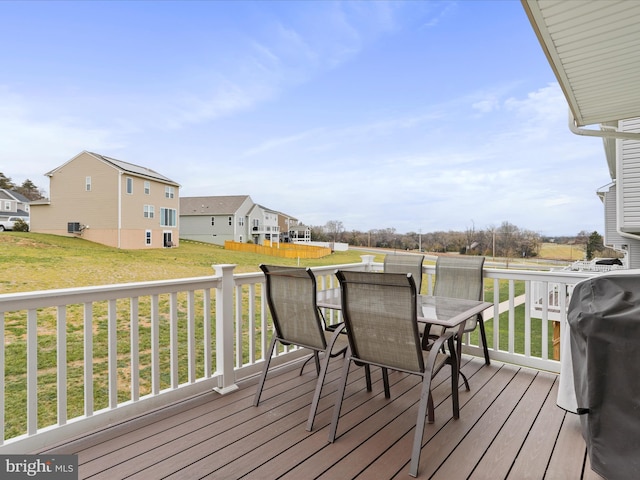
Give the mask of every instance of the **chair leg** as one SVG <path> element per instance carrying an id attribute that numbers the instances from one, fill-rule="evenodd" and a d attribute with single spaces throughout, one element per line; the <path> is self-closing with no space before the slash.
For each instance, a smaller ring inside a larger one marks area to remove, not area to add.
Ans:
<path id="1" fill-rule="evenodd" d="M 490 365 L 490 360 L 488 348 L 484 322 L 482 317 L 483 316 L 479 315 L 478 320 L 483 348 L 484 352 L 485 362 L 486 365 Z"/>
<path id="2" fill-rule="evenodd" d="M 458 388 L 459 378 L 458 380 L 459 369 L 458 356 L 455 351 L 455 344 L 454 339 L 452 336 L 448 341 L 450 353 L 451 365 L 451 377 L 453 416 L 455 419 L 459 418 L 459 401 Z"/>
<path id="3" fill-rule="evenodd" d="M 422 445 L 422 441 L 427 413 L 430 397 L 431 371 L 427 369 L 424 373 L 423 378 L 419 407 L 415 430 L 409 473 L 412 477 L 417 477 Z M 437 356 L 437 349 L 433 353 Z"/>
<path id="4" fill-rule="evenodd" d="M 372 383 L 371 376 L 370 367 L 369 363 L 364 365 L 365 370 L 365 374 L 366 386 L 367 391 L 370 392 L 372 391 Z"/>
<path id="5" fill-rule="evenodd" d="M 278 339 L 275 334 L 272 339 L 271 344 L 268 351 L 268 354 L 265 359 L 265 363 L 254 399 L 254 406 L 258 406 L 265 381 L 272 356 L 275 346 L 276 342 Z"/>
<path id="6" fill-rule="evenodd" d="M 317 381 L 313 399 L 310 409 L 306 430 L 308 431 L 312 431 L 316 413 L 324 382 L 328 368 L 328 365 L 332 357 L 331 353 L 337 339 L 340 334 L 340 329 L 334 333 L 323 358 L 322 365 Z M 346 348 L 345 353 L 346 355 Z"/>
<path id="7" fill-rule="evenodd" d="M 390 397 L 390 391 L 388 375 L 388 369 L 386 368 L 382 368 L 383 384 L 384 386 L 385 398 L 389 399 Z"/>
<path id="8" fill-rule="evenodd" d="M 333 415 L 328 440 L 332 444 L 335 440 L 340 413 L 345 391 L 346 389 L 347 379 L 351 362 L 351 356 L 349 352 L 344 360 L 342 374 L 341 383 L 337 392 L 337 399 L 334 408 Z"/>
<path id="9" fill-rule="evenodd" d="M 316 353 L 314 352 L 315 353 L 311 355 L 306 359 L 301 368 L 300 371 L 299 375 L 301 376 L 303 373 L 304 369 L 309 362 L 313 359 L 315 361 L 316 365 L 316 369 L 317 371 L 319 370 L 318 365 L 318 361 Z"/>
<path id="10" fill-rule="evenodd" d="M 467 377 L 460 371 L 462 350 L 462 332 L 458 332 L 456 335 L 456 346 L 455 353 L 456 351 L 455 360 L 458 366 L 457 371 L 459 377 L 462 377 L 465 387 L 466 391 L 470 391 L 470 388 Z M 450 357 L 451 361 L 455 361 L 454 360 L 451 355 Z M 453 350 L 450 351 L 453 352 Z"/>

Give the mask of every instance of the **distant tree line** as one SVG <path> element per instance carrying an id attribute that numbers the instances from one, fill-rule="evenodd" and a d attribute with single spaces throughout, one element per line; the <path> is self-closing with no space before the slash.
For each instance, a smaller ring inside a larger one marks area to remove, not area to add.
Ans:
<path id="1" fill-rule="evenodd" d="M 596 232 L 581 231 L 574 237 L 561 237 L 547 238 L 534 231 L 520 228 L 506 220 L 499 226 L 476 230 L 474 226 L 464 231 L 440 231 L 424 233 L 412 232 L 400 234 L 393 228 L 375 229 L 364 232 L 356 230 L 346 231 L 341 221 L 328 221 L 324 226 L 310 226 L 312 240 L 319 241 L 347 243 L 352 246 L 385 248 L 440 253 L 453 252 L 457 253 L 511 258 L 522 257 L 535 257 L 539 255 L 542 243 L 551 241 L 566 244 L 573 243 L 584 247 L 588 261 L 605 251 L 602 237 Z M 609 251 L 608 254 L 612 256 L 613 252 Z"/>
<path id="2" fill-rule="evenodd" d="M 30 179 L 27 179 L 20 185 L 15 184 L 10 177 L 7 177 L 4 173 L 0 172 L 0 189 L 4 189 L 16 192 L 33 201 L 43 199 L 45 198 L 43 190 L 35 185 Z"/>

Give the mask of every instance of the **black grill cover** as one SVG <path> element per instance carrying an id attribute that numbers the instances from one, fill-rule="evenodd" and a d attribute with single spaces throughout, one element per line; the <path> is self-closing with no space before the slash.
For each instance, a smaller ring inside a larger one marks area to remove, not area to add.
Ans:
<path id="1" fill-rule="evenodd" d="M 568 310 L 568 322 L 570 326 L 574 381 L 579 413 L 581 417 L 582 433 L 587 445 L 592 469 L 607 479 L 640 479 L 640 270 L 628 270 L 598 276 L 579 283 L 575 287 Z"/>

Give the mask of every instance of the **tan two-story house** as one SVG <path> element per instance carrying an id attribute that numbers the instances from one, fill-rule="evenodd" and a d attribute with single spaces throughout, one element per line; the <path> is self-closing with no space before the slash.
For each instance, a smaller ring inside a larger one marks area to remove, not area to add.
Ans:
<path id="1" fill-rule="evenodd" d="M 70 236 L 79 236 L 88 240 L 118 248 L 129 249 L 160 248 L 179 245 L 179 184 L 153 170 L 91 152 L 84 151 L 62 165 L 45 174 L 50 178 L 50 199 L 31 203 L 31 232 Z"/>

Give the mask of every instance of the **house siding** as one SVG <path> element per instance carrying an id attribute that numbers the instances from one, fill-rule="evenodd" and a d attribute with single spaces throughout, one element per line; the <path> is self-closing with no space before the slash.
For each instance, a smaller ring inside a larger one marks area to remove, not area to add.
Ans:
<path id="1" fill-rule="evenodd" d="M 618 140 L 618 164 L 617 169 L 618 193 L 620 201 L 617 203 L 623 207 L 619 218 L 620 231 L 630 233 L 640 233 L 640 142 L 632 140 Z M 640 119 L 630 119 L 620 122 L 621 130 L 628 132 L 640 132 Z"/>
<path id="2" fill-rule="evenodd" d="M 180 210 L 180 238 L 224 246 L 225 241 L 239 241 L 246 242 L 249 238 L 248 212 L 253 208 L 254 204 L 249 196 L 236 196 L 222 197 L 211 196 L 207 197 L 186 197 L 181 199 L 184 203 Z M 245 225 L 239 225 L 241 217 Z M 214 218 L 214 225 L 211 225 L 211 218 Z M 229 225 L 229 217 L 231 217 L 231 225 Z"/>
<path id="3" fill-rule="evenodd" d="M 176 222 L 179 217 L 179 187 L 174 186 L 174 199 L 165 198 L 165 183 L 127 173 L 87 152 L 83 152 L 52 172 L 50 176 L 50 202 L 45 204 L 33 204 L 31 210 L 31 231 L 66 236 L 80 236 L 84 239 L 114 247 L 128 249 L 160 248 L 164 246 L 164 231 L 172 232 L 172 241 L 175 246 L 179 244 L 178 224 L 174 227 L 164 227 L 160 225 L 160 207 L 176 209 Z M 67 226 L 68 222 L 77 222 L 86 227 L 81 234 L 68 233 Z M 154 205 L 154 218 L 144 218 L 144 205 Z M 125 194 L 127 178 L 133 179 L 133 195 Z M 146 245 L 146 230 L 152 230 L 152 245 Z M 151 189 L 149 195 L 144 194 L 144 181 L 150 182 Z M 91 177 L 91 190 L 86 190 L 86 177 Z"/>

